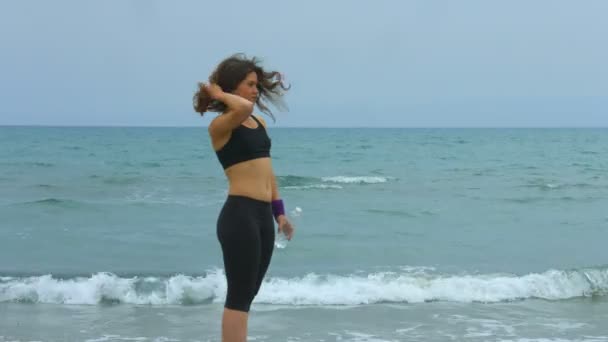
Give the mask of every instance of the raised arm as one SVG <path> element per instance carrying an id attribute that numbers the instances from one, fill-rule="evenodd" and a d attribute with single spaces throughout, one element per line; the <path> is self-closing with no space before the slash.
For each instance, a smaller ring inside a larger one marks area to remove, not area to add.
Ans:
<path id="1" fill-rule="evenodd" d="M 228 133 L 237 127 L 251 115 L 254 107 L 253 102 L 237 95 L 223 92 L 221 88 L 214 84 L 209 85 L 205 85 L 204 88 L 212 99 L 223 102 L 227 107 L 227 111 L 211 122 L 208 129 L 212 137 L 220 137 Z"/>

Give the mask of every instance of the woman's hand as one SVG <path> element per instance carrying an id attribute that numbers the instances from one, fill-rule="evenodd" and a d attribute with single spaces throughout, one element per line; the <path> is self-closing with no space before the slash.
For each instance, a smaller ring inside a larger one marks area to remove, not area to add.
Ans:
<path id="1" fill-rule="evenodd" d="M 281 215 L 277 217 L 278 229 L 278 233 L 284 233 L 288 241 L 293 237 L 294 232 L 294 228 L 285 215 Z"/>
<path id="2" fill-rule="evenodd" d="M 210 83 L 212 84 L 204 84 L 203 87 L 204 89 L 211 98 L 215 100 L 219 100 L 222 96 L 224 93 L 220 86 L 214 83 Z"/>

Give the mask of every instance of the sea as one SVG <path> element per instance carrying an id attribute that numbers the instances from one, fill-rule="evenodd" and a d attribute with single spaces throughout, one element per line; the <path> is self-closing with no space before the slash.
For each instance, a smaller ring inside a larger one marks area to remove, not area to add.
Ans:
<path id="1" fill-rule="evenodd" d="M 250 311 L 248 341 L 323 341 L 498 341 L 537 342 L 608 341 L 608 128 L 276 128 L 270 122 L 268 131 L 272 141 L 272 163 L 286 210 L 297 230 L 292 241 L 277 241 L 268 273 Z M 226 284 L 216 226 L 218 214 L 227 196 L 227 180 L 210 144 L 206 127 L 40 127 L 0 126 L 0 342 L 17 341 L 219 341 Z"/>

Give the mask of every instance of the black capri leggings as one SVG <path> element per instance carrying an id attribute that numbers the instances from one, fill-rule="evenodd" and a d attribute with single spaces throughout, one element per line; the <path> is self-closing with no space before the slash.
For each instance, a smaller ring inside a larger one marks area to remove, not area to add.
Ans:
<path id="1" fill-rule="evenodd" d="M 273 253 L 275 234 L 271 203 L 243 196 L 229 195 L 220 212 L 217 223 L 217 235 L 222 248 L 224 265 L 227 281 L 227 294 L 225 307 L 230 309 L 248 312 L 254 298 L 257 294 L 269 265 Z"/>

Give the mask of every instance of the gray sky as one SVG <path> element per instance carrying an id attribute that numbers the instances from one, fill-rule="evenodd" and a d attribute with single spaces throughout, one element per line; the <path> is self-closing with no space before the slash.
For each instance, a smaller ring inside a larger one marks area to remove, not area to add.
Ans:
<path id="1" fill-rule="evenodd" d="M 527 1 L 420 1 L 352 0 L 262 1 L 108 0 L 88 1 L 0 0 L 0 125 L 122 125 L 145 126 L 206 126 L 215 113 L 208 113 L 202 119 L 192 111 L 191 98 L 198 81 L 206 79 L 218 61 L 238 51 L 262 58 L 266 67 L 284 72 L 293 87 L 286 99 L 291 111 L 277 114 L 275 126 L 496 127 L 608 126 L 608 0 L 569 1 L 549 0 Z"/>

